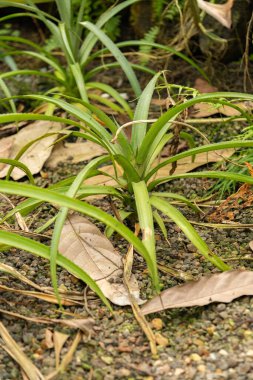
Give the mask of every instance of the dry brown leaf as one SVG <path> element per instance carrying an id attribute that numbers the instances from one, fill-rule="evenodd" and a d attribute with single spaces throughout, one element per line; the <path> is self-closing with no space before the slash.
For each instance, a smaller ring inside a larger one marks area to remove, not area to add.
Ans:
<path id="1" fill-rule="evenodd" d="M 18 212 L 17 212 L 14 214 L 17 222 L 21 230 L 28 232 L 29 232 L 29 228 L 28 228 L 24 219 L 20 213 Z M 15 206 L 11 201 L 6 195 L 0 193 L 0 196 L 6 200 L 11 206 L 14 210 Z"/>
<path id="2" fill-rule="evenodd" d="M 22 315 L 21 314 L 5 310 L 6 309 L 0 309 L 0 313 L 1 313 L 14 317 L 14 318 L 18 318 L 35 323 L 46 324 L 52 325 L 59 324 L 66 326 L 70 328 L 76 328 L 89 335 L 93 332 L 92 328 L 95 322 L 92 318 L 74 319 L 52 319 L 44 317 L 30 317 Z"/>
<path id="3" fill-rule="evenodd" d="M 46 348 L 50 349 L 54 347 L 53 336 L 53 332 L 51 330 L 47 329 L 46 328 L 45 335 L 45 340 L 44 338 L 43 344 L 44 344 Z"/>
<path id="4" fill-rule="evenodd" d="M 14 268 L 2 263 L 0 263 L 0 272 L 3 271 L 1 272 L 7 273 L 21 281 L 27 284 L 41 292 L 47 293 L 44 296 L 48 295 L 52 299 L 56 299 L 53 288 L 47 287 L 42 287 L 38 285 L 21 274 Z M 72 305 L 79 303 L 79 304 L 83 304 L 83 294 L 78 292 L 71 292 L 64 290 L 60 285 L 59 290 L 59 292 L 61 296 L 65 301 L 72 302 Z M 48 297 L 48 299 L 44 299 L 50 302 Z M 42 293 L 37 293 L 38 295 Z M 56 303 L 58 302 L 54 302 L 52 303 Z"/>
<path id="5" fill-rule="evenodd" d="M 245 182 L 238 190 L 238 191 L 230 196 L 217 207 L 215 211 L 205 217 L 209 222 L 216 223 L 222 223 L 226 221 L 232 221 L 235 219 L 235 215 L 239 214 L 241 210 L 252 207 L 253 203 L 253 192 L 250 185 Z"/>
<path id="6" fill-rule="evenodd" d="M 55 352 L 56 368 L 57 370 L 60 364 L 60 354 L 63 347 L 66 341 L 69 337 L 69 335 L 56 331 L 54 331 L 53 338 Z"/>
<path id="7" fill-rule="evenodd" d="M 20 273 L 14 268 L 3 263 L 0 263 L 0 271 L 7 273 L 25 283 L 29 285 L 38 290 L 42 290 L 44 288 L 42 288 L 38 285 Z"/>
<path id="8" fill-rule="evenodd" d="M 36 121 L 21 130 L 15 135 L 10 137 L 0 139 L 0 151 L 4 147 L 12 140 L 11 146 L 8 157 L 9 158 L 13 159 L 26 144 L 35 139 L 45 134 L 59 131 L 62 128 L 60 123 L 53 122 L 47 121 Z M 34 143 L 22 156 L 19 161 L 25 164 L 30 170 L 34 174 L 38 173 L 42 168 L 45 162 L 50 155 L 53 148 L 52 144 L 57 139 L 57 134 L 49 136 Z M 26 175 L 23 171 L 16 167 L 13 171 L 11 176 L 14 180 L 18 180 Z M 0 178 L 5 177 L 9 169 L 9 165 L 5 165 L 0 172 Z"/>
<path id="9" fill-rule="evenodd" d="M 74 354 L 81 340 L 81 336 L 82 337 L 80 332 L 78 332 L 75 337 L 67 353 L 62 360 L 61 364 L 60 365 L 53 373 L 49 374 L 46 378 L 46 380 L 51 380 L 55 378 L 59 373 L 63 373 L 68 365 L 72 360 Z"/>
<path id="10" fill-rule="evenodd" d="M 225 105 L 218 107 L 212 104 L 208 103 L 199 103 L 193 107 L 193 112 L 191 113 L 191 117 L 196 118 L 200 118 L 214 115 L 218 113 L 222 114 L 227 117 L 240 116 L 241 112 L 229 106 Z M 253 102 L 251 101 L 244 101 L 246 102 L 242 102 L 232 103 L 242 109 L 243 111 L 247 112 L 251 112 L 253 109 Z"/>
<path id="11" fill-rule="evenodd" d="M 7 330 L 2 323 L 1 321 L 0 323 L 0 335 L 4 343 L 5 344 L 0 344 L 1 347 L 18 363 L 26 375 L 29 380 L 42 380 L 46 379 L 44 377 L 38 369 L 24 353 L 17 343 L 16 343 L 10 335 Z"/>
<path id="12" fill-rule="evenodd" d="M 253 240 L 249 242 L 249 246 L 252 251 L 253 251 Z"/>
<path id="13" fill-rule="evenodd" d="M 59 247 L 59 252 L 80 267 L 92 277 L 101 289 L 106 297 L 112 302 L 118 305 L 129 305 L 130 303 L 127 289 L 122 282 L 123 278 L 123 268 L 122 257 L 114 248 L 111 243 L 100 231 L 97 227 L 82 216 L 71 215 L 65 224 L 62 232 Z M 130 282 L 131 286 L 131 292 L 140 303 L 138 283 L 133 275 Z"/>
<path id="14" fill-rule="evenodd" d="M 225 158 L 229 157 L 234 153 L 234 149 L 223 149 L 225 150 L 221 150 L 205 153 L 201 153 L 196 155 L 193 163 L 192 161 L 192 157 L 187 157 L 177 161 L 177 166 L 175 171 L 174 174 L 178 174 L 190 172 L 198 167 L 205 165 L 209 163 L 213 163 L 221 161 Z M 156 180 L 157 179 L 169 176 L 170 171 L 172 167 L 172 163 L 163 167 L 159 170 L 155 176 Z M 163 161 L 162 159 L 161 162 Z"/>
<path id="15" fill-rule="evenodd" d="M 80 142 L 71 143 L 65 143 L 61 142 L 56 144 L 51 155 L 44 165 L 50 168 L 55 168 L 60 162 L 64 162 L 79 163 L 79 162 L 89 160 L 97 156 L 99 156 L 105 153 L 105 149 L 100 146 L 99 145 L 89 141 L 78 143 Z"/>
<path id="16" fill-rule="evenodd" d="M 226 149 L 222 150 L 205 153 L 196 154 L 194 162 L 192 162 L 192 157 L 187 157 L 182 159 L 177 162 L 177 167 L 174 174 L 179 174 L 189 172 L 200 166 L 221 161 L 225 158 L 229 157 L 234 153 L 234 149 Z M 98 185 L 117 186 L 116 181 L 109 177 L 104 175 L 99 175 L 88 179 L 85 182 L 86 185 Z M 156 179 L 162 178 L 168 176 L 173 165 L 169 164 L 160 169 L 155 176 Z M 103 167 L 103 171 L 111 175 L 114 175 L 114 169 L 112 165 Z M 118 169 L 118 175 L 122 175 L 122 170 Z M 158 162 L 155 163 L 157 166 Z M 91 198 L 96 198 L 95 196 Z M 159 161 L 162 162 L 163 160 Z"/>
<path id="17" fill-rule="evenodd" d="M 213 86 L 208 82 L 204 79 L 200 78 L 197 78 L 195 81 L 194 85 L 193 87 L 199 91 L 201 93 L 206 93 L 217 92 L 218 90 L 218 88 Z"/>
<path id="18" fill-rule="evenodd" d="M 241 270 L 226 271 L 228 272 L 219 273 L 209 276 L 204 276 L 197 281 L 192 281 L 184 285 L 180 286 L 171 287 L 149 301 L 141 308 L 144 315 L 164 310 L 173 308 L 197 306 L 201 306 L 216 302 L 221 302 L 226 303 L 230 302 L 234 299 L 246 295 L 253 295 L 253 271 Z"/>
<path id="19" fill-rule="evenodd" d="M 197 5 L 198 3 L 199 8 L 217 20 L 219 23 L 228 28 L 231 28 L 232 20 L 232 14 L 231 10 L 233 6 L 234 2 L 234 0 L 229 0 L 224 4 L 215 4 L 202 0 L 197 0 Z"/>
<path id="20" fill-rule="evenodd" d="M 59 303 L 55 295 L 54 294 L 50 294 L 32 291 L 30 291 L 19 289 L 11 288 L 0 284 L 0 291 L 10 292 L 36 298 L 53 304 L 57 304 Z M 63 295 L 61 295 L 62 305 L 67 306 L 79 305 L 83 305 L 83 302 L 80 302 L 75 300 L 69 299 Z"/>
<path id="21" fill-rule="evenodd" d="M 11 137 L 2 138 L 4 139 L 0 140 L 0 157 L 5 159 L 10 157 L 11 148 L 14 140 L 13 136 L 9 136 Z M 2 163 L 0 163 L 0 170 L 2 170 L 6 164 Z M 4 142 L 2 145 L 1 141 L 4 140 Z"/>

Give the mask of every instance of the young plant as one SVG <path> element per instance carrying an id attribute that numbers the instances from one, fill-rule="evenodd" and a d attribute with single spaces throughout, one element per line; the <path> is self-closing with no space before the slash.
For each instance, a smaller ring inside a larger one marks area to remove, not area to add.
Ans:
<path id="1" fill-rule="evenodd" d="M 163 160 L 159 159 L 164 146 L 173 139 L 173 128 L 181 114 L 190 107 L 201 102 L 216 104 L 225 104 L 234 107 L 233 103 L 229 103 L 226 99 L 238 99 L 253 100 L 253 95 L 237 93 L 211 93 L 197 96 L 175 105 L 149 125 L 149 109 L 154 90 L 161 74 L 157 73 L 150 81 L 142 93 L 135 109 L 131 140 L 127 138 L 124 126 L 120 127 L 103 112 L 95 107 L 81 100 L 70 98 L 65 100 L 52 98 L 41 95 L 26 95 L 23 99 L 35 99 L 51 103 L 65 111 L 71 118 L 65 118 L 36 114 L 6 114 L 0 116 L 0 123 L 25 120 L 47 120 L 58 121 L 74 127 L 79 127 L 79 132 L 67 130 L 69 134 L 92 141 L 105 148 L 107 154 L 89 162 L 76 177 L 67 179 L 46 189 L 30 184 L 20 184 L 8 180 L 0 182 L 0 193 L 15 194 L 29 198 L 20 204 L 3 218 L 2 222 L 14 215 L 18 211 L 25 216 L 45 201 L 59 206 L 60 210 L 56 218 L 52 240 L 50 248 L 33 240 L 4 231 L 0 231 L 0 243 L 10 246 L 14 246 L 44 257 L 50 258 L 52 279 L 54 288 L 57 294 L 56 263 L 63 265 L 76 273 L 78 269 L 67 261 L 63 261 L 62 256 L 57 253 L 61 233 L 69 208 L 103 223 L 111 231 L 117 231 L 145 259 L 155 290 L 159 292 L 159 282 L 156 257 L 156 243 L 153 224 L 157 222 L 165 234 L 165 226 L 158 212 L 163 213 L 178 225 L 202 256 L 222 271 L 230 269 L 208 246 L 184 215 L 179 210 L 173 206 L 169 200 L 178 199 L 178 194 L 164 193 L 159 190 L 159 185 L 180 178 L 230 178 L 236 181 L 253 184 L 253 178 L 245 175 L 229 173 L 218 171 L 205 171 L 177 174 L 170 174 L 169 168 L 167 175 L 161 178 L 156 176 L 159 170 L 186 157 L 195 157 L 196 154 L 230 148 L 253 147 L 253 140 L 240 141 L 236 140 L 203 145 L 175 154 Z M 122 217 L 117 219 L 98 208 L 85 202 L 85 197 L 98 193 L 108 194 L 113 199 L 119 199 L 122 210 L 118 210 Z M 90 186 L 85 184 L 86 179 L 102 174 L 110 177 L 115 181 L 115 186 L 108 186 L 98 185 Z M 142 238 L 137 237 L 131 229 L 126 226 L 125 222 L 127 218 L 140 224 Z M 102 297 L 95 284 L 88 275 L 79 269 L 79 277 L 86 282 Z M 104 168 L 105 163 L 111 163 L 113 167 L 113 175 Z M 89 114 L 81 110 L 80 105 L 90 110 Z M 187 205 L 191 205 L 190 200 L 180 197 Z M 16 163 L 11 162 L 12 167 Z"/>
<path id="2" fill-rule="evenodd" d="M 88 72 L 87 65 L 92 62 L 91 55 L 93 49 L 97 42 L 101 41 L 115 58 L 126 75 L 134 92 L 135 96 L 139 96 L 141 92 L 140 85 L 132 68 L 124 56 L 117 47 L 101 29 L 117 14 L 122 10 L 139 0 L 127 0 L 115 6 L 110 8 L 102 14 L 94 25 L 87 21 L 82 23 L 84 17 L 85 5 L 85 1 L 80 1 L 78 11 L 74 5 L 75 1 L 71 0 L 55 0 L 59 18 L 55 17 L 50 14 L 43 11 L 31 0 L 27 0 L 23 3 L 12 1 L 3 1 L 2 6 L 7 6 L 21 8 L 22 12 L 10 14 L 1 18 L 0 22 L 5 22 L 14 18 L 25 17 L 31 17 L 36 19 L 43 23 L 49 31 L 57 49 L 57 55 L 49 51 L 45 48 L 25 38 L 12 36 L 0 36 L 1 48 L 6 50 L 6 54 L 13 56 L 18 55 L 23 55 L 37 59 L 45 63 L 50 69 L 47 73 L 37 70 L 16 70 L 0 75 L 1 81 L 17 75 L 35 75 L 45 77 L 57 86 L 48 90 L 50 92 L 74 96 L 88 102 L 93 99 L 107 105 L 119 112 L 126 112 L 130 117 L 132 114 L 131 110 L 127 103 L 117 91 L 110 86 L 105 84 L 89 81 L 87 84 L 86 75 Z M 116 104 L 94 93 L 93 89 L 97 89 L 109 94 L 116 102 Z M 17 43 L 22 46 L 27 45 L 29 49 L 17 49 Z M 62 56 L 65 62 L 62 66 Z M 106 69 L 107 65 L 105 64 L 102 69 Z"/>
<path id="3" fill-rule="evenodd" d="M 74 0 L 55 0 L 59 16 L 58 18 L 47 13 L 38 8 L 32 0 L 27 0 L 21 3 L 13 1 L 1 1 L 2 6 L 7 6 L 21 8 L 25 12 L 14 13 L 0 18 L 0 22 L 5 23 L 13 18 L 30 17 L 37 19 L 45 25 L 51 34 L 50 39 L 58 49 L 55 53 L 25 38 L 13 36 L 0 36 L 0 46 L 8 56 L 23 55 L 42 61 L 50 69 L 46 72 L 35 70 L 14 70 L 0 75 L 0 84 L 6 96 L 10 95 L 7 88 L 3 81 L 17 75 L 34 75 L 43 77 L 57 85 L 47 91 L 51 93 L 62 94 L 79 98 L 86 102 L 94 100 L 103 104 L 117 112 L 126 113 L 132 118 L 132 111 L 128 104 L 119 93 L 109 85 L 91 80 L 96 73 L 111 67 L 120 66 L 127 78 L 136 97 L 140 96 L 141 88 L 133 68 L 143 70 L 154 75 L 153 71 L 138 65 L 131 65 L 120 51 L 119 47 L 139 46 L 148 45 L 150 49 L 155 48 L 162 49 L 183 59 L 199 71 L 204 77 L 205 74 L 192 59 L 166 46 L 140 41 L 131 41 L 116 45 L 106 34 L 103 29 L 117 13 L 140 0 L 126 0 L 109 9 L 100 16 L 95 24 L 88 21 L 83 22 L 85 9 L 85 1 L 80 1 L 77 13 Z M 105 63 L 104 58 L 105 51 L 114 57 L 116 62 Z M 101 42 L 106 48 L 94 53 L 93 49 L 97 42 Z M 110 95 L 114 102 L 98 94 L 93 90 L 99 90 Z M 103 65 L 93 64 L 99 58 L 103 60 Z M 24 44 L 29 49 L 23 49 Z M 17 48 L 21 44 L 22 48 Z M 11 105 L 13 110 L 13 102 Z"/>

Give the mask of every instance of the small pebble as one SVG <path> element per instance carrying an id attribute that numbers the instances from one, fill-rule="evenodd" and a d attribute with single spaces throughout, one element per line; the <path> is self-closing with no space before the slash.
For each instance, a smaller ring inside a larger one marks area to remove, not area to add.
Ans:
<path id="1" fill-rule="evenodd" d="M 201 357 L 196 353 L 194 353 L 190 355 L 191 360 L 195 362 L 197 362 L 201 361 Z"/>

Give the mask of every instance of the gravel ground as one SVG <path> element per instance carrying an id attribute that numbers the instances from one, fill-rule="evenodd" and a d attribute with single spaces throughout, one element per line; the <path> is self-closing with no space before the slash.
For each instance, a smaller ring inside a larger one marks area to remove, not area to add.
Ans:
<path id="1" fill-rule="evenodd" d="M 114 318 L 95 296 L 88 290 L 87 297 L 87 305 L 64 307 L 64 314 L 60 313 L 57 306 L 34 298 L 7 292 L 1 292 L 1 308 L 27 316 L 58 318 L 68 318 L 67 313 L 74 313 L 78 317 L 93 317 L 95 321 L 94 331 L 90 337 L 84 335 L 71 362 L 64 373 L 56 378 L 61 380 L 102 379 L 142 379 L 151 380 L 176 379 L 180 380 L 197 379 L 233 379 L 238 380 L 253 379 L 253 332 L 251 328 L 253 321 L 253 300 L 249 297 L 242 297 L 229 304 L 218 303 L 203 307 L 176 309 L 154 314 L 146 317 L 152 324 L 155 317 L 159 319 L 156 333 L 160 333 L 167 341 L 167 345 L 158 347 L 159 356 L 152 358 L 148 343 L 133 316 L 131 309 L 114 307 L 115 313 Z M 65 332 L 71 336 L 62 352 L 66 354 L 77 330 L 64 328 L 57 324 L 53 326 L 32 323 L 0 313 L 2 322 L 14 339 L 45 376 L 55 370 L 55 356 L 53 348 L 48 348 L 45 338 L 48 330 Z M 184 235 L 172 223 L 167 223 L 169 246 L 157 230 L 158 260 L 159 264 L 182 270 L 197 278 L 203 274 L 217 271 L 200 257 Z M 226 229 L 222 230 L 196 227 L 202 236 L 215 251 L 225 260 L 237 259 L 229 262 L 235 267 L 252 268 L 251 253 L 248 243 L 253 239 L 253 230 Z M 0 252 L 0 261 L 12 266 L 22 274 L 42 286 L 50 286 L 49 262 L 22 251 L 13 249 L 9 252 Z M 17 380 L 22 379 L 19 367 L 0 346 L 0 380 Z M 143 298 L 151 298 L 152 292 L 149 279 L 143 259 L 136 255 L 134 271 L 139 282 Z M 203 182 L 190 179 L 186 182 L 182 180 L 173 181 L 173 190 L 188 195 L 202 195 Z M 83 292 L 85 287 L 82 283 L 64 270 L 58 269 L 59 284 L 64 286 L 69 290 Z M 31 229 L 35 228 L 53 215 L 55 210 L 46 205 L 39 209 L 32 222 Z M 69 170 L 74 173 L 81 165 L 67 166 L 63 165 L 53 172 L 48 171 L 49 177 L 53 176 L 53 182 L 66 175 Z M 3 274 L 0 279 L 1 284 L 16 288 L 30 290 L 28 286 Z M 166 288 L 183 282 L 161 272 L 161 281 Z M 238 221 L 245 223 L 252 223 L 252 209 L 246 209 L 236 216 Z M 119 239 L 114 239 L 114 244 L 123 255 L 127 246 Z M 188 210 L 181 209 L 189 219 L 197 221 L 199 217 Z M 109 203 L 105 200 L 96 202 L 109 211 Z M 1 210 L 8 207 L 3 200 Z M 38 179 L 38 183 L 45 183 L 45 179 Z"/>

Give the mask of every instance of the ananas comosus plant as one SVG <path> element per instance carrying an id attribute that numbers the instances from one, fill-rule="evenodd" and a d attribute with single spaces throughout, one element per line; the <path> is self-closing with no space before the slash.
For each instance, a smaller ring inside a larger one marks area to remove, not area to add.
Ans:
<path id="1" fill-rule="evenodd" d="M 12 216 L 18 211 L 25 216 L 45 201 L 60 207 L 56 218 L 50 247 L 26 237 L 19 236 L 11 232 L 0 230 L 0 242 L 5 245 L 20 248 L 50 260 L 53 286 L 57 294 L 56 264 L 65 267 L 84 281 L 107 303 L 101 291 L 93 280 L 81 269 L 58 253 L 58 246 L 61 233 L 69 208 L 99 221 L 122 236 L 145 259 L 155 291 L 159 292 L 159 281 L 156 256 L 156 243 L 154 231 L 154 224 L 159 211 L 176 223 L 200 253 L 207 260 L 222 271 L 228 270 L 229 266 L 213 252 L 186 218 L 169 200 L 178 199 L 178 194 L 159 192 L 159 185 L 178 178 L 229 178 L 239 182 L 253 184 L 253 178 L 246 175 L 216 171 L 205 171 L 167 175 L 156 180 L 156 174 L 160 168 L 186 157 L 193 157 L 197 154 L 230 148 L 253 147 L 253 140 L 235 140 L 203 145 L 181 152 L 160 161 L 158 159 L 164 147 L 173 137 L 173 126 L 177 119 L 186 109 L 200 102 L 228 105 L 239 108 L 225 99 L 253 100 L 253 95 L 238 93 L 211 93 L 197 96 L 175 105 L 170 108 L 153 123 L 148 123 L 150 104 L 157 81 L 161 79 L 161 73 L 157 73 L 149 82 L 139 98 L 134 114 L 131 139 L 125 133 L 125 129 L 121 128 L 102 111 L 79 99 L 67 98 L 63 100 L 40 95 L 23 96 L 27 99 L 35 99 L 50 103 L 65 111 L 71 118 L 28 113 L 9 113 L 0 116 L 0 124 L 25 120 L 45 120 L 58 121 L 68 126 L 78 127 L 79 131 L 64 130 L 63 133 L 80 137 L 98 144 L 106 150 L 107 154 L 92 160 L 83 168 L 77 176 L 66 179 L 45 189 L 31 184 L 23 184 L 7 180 L 0 181 L 0 192 L 28 197 L 4 217 L 2 222 Z M 96 194 L 104 194 L 119 200 L 123 211 L 127 209 L 130 213 L 121 214 L 139 223 L 142 235 L 138 238 L 131 229 L 127 227 L 125 221 L 119 220 L 97 207 L 86 202 L 85 197 Z M 84 181 L 99 174 L 110 175 L 102 169 L 108 162 L 114 166 L 114 172 L 111 176 L 115 182 L 116 186 L 86 185 Z M 22 166 L 32 182 L 33 178 L 27 167 Z M 20 165 L 19 160 L 8 161 L 11 166 Z M 189 200 L 181 196 L 181 200 L 189 204 Z"/>

